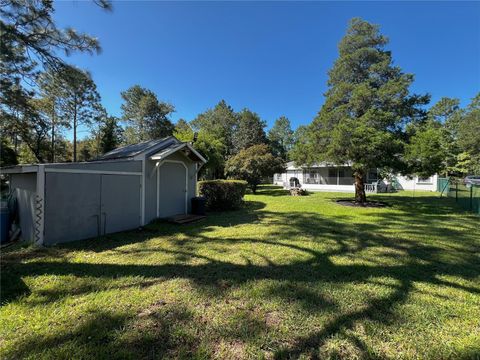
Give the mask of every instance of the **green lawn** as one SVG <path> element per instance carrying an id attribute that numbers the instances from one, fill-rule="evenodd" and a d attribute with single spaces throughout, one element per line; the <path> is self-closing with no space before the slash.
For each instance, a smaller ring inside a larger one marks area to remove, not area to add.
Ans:
<path id="1" fill-rule="evenodd" d="M 239 211 L 211 214 L 203 222 L 182 226 L 161 223 L 150 225 L 146 229 L 47 249 L 12 249 L 2 255 L 2 303 L 0 319 L 0 358 L 109 358 L 218 358 L 222 359 L 269 358 L 398 358 L 463 359 L 480 357 L 480 218 L 457 210 L 452 201 L 431 193 L 402 193 L 374 197 L 389 203 L 389 208 L 371 209 L 344 207 L 333 202 L 346 194 L 317 193 L 304 197 L 290 197 L 277 188 L 265 187 L 256 195 L 247 195 L 245 207 Z"/>

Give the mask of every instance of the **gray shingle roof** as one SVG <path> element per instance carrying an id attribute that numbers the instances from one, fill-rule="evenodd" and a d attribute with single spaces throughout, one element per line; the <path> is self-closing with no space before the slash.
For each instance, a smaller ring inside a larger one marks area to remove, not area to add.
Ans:
<path id="1" fill-rule="evenodd" d="M 96 161 L 100 161 L 131 158 L 144 152 L 148 153 L 149 150 L 154 149 L 155 152 L 174 146 L 180 143 L 176 138 L 170 136 L 165 138 L 154 140 L 145 141 L 140 143 L 136 144 L 129 145 L 115 149 L 103 155 L 96 159 Z"/>

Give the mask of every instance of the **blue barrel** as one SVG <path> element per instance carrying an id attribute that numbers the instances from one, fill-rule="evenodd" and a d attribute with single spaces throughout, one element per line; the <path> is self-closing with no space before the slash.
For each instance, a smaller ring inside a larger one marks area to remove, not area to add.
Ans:
<path id="1" fill-rule="evenodd" d="M 11 224 L 10 221 L 10 214 L 8 206 L 6 202 L 2 202 L 0 206 L 0 243 L 3 244 L 9 241 L 9 232 Z"/>

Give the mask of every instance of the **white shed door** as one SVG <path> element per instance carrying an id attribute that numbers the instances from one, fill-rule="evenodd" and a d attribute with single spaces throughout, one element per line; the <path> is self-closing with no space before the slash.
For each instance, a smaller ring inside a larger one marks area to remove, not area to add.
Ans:
<path id="1" fill-rule="evenodd" d="M 187 167 L 181 162 L 167 162 L 167 161 L 158 168 L 157 177 L 158 196 L 157 203 L 157 214 L 159 218 L 165 218 L 181 214 L 186 214 L 187 210 Z"/>

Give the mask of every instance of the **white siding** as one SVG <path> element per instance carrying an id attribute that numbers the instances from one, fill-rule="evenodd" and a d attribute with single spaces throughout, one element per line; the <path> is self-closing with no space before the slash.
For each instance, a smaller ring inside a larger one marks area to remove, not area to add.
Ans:
<path id="1" fill-rule="evenodd" d="M 427 181 L 422 180 L 417 177 L 416 176 L 410 179 L 403 176 L 397 175 L 396 178 L 400 185 L 403 190 L 409 190 L 432 191 L 437 191 L 437 185 L 438 175 L 434 175 L 430 177 Z"/>

